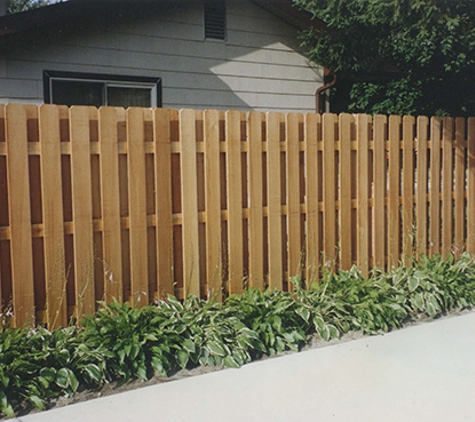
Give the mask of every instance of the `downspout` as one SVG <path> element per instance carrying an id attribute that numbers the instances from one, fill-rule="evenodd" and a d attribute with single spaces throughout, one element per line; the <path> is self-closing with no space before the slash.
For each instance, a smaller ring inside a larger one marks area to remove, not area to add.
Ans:
<path id="1" fill-rule="evenodd" d="M 329 82 L 325 84 L 318 88 L 315 94 L 316 102 L 316 112 L 319 113 L 325 112 L 323 111 L 322 110 L 321 94 L 325 91 L 329 89 L 334 86 L 337 80 L 337 76 L 336 73 L 332 73 L 333 79 Z"/>

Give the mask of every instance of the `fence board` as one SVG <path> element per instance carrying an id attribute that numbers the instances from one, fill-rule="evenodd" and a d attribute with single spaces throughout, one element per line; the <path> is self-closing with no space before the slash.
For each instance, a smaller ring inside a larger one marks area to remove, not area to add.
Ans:
<path id="1" fill-rule="evenodd" d="M 27 117 L 28 149 L 29 155 L 30 189 L 30 193 L 35 193 L 30 195 L 31 219 L 33 260 L 34 276 L 35 298 L 35 305 L 37 312 L 37 321 L 41 321 L 41 323 L 47 323 L 46 309 L 47 309 L 44 252 L 44 240 L 42 236 L 44 232 L 42 209 L 42 195 L 40 161 L 38 106 L 28 105 L 25 109 Z"/>
<path id="2" fill-rule="evenodd" d="M 67 325 L 66 294 L 65 249 L 64 243 L 62 185 L 61 156 L 58 107 L 50 105 L 44 105 L 39 108 L 40 137 L 40 155 L 43 223 L 44 231 L 44 252 L 47 308 L 46 309 L 48 326 L 53 329 Z"/>
<path id="3" fill-rule="evenodd" d="M 458 258 L 464 249 L 465 245 L 464 238 L 464 232 L 466 223 L 465 214 L 465 174 L 466 170 L 465 166 L 466 148 L 465 142 L 466 124 L 466 119 L 462 118 L 457 118 L 455 121 L 455 141 L 454 145 L 455 157 L 455 173 L 454 180 L 455 184 L 454 207 L 454 219 L 455 229 L 453 243 L 453 251 L 456 257 Z"/>
<path id="4" fill-rule="evenodd" d="M 104 294 L 104 300 L 109 303 L 115 299 L 119 301 L 123 300 L 122 242 L 121 237 L 120 206 L 119 173 L 118 128 L 118 123 L 124 114 L 123 110 L 110 107 L 104 107 L 99 110 L 99 144 L 100 166 L 102 234 L 103 256 Z"/>
<path id="5" fill-rule="evenodd" d="M 357 180 L 358 185 L 357 192 L 357 267 L 361 270 L 363 275 L 367 276 L 369 271 L 370 265 L 369 249 L 370 245 L 370 234 L 369 229 L 370 220 L 369 209 L 370 187 L 369 182 L 370 178 L 369 171 L 370 167 L 369 162 L 369 130 L 368 132 L 369 119 L 367 115 L 359 115 L 357 118 Z"/>
<path id="6" fill-rule="evenodd" d="M 154 111 L 154 123 L 153 127 L 154 133 L 155 152 L 154 157 L 155 179 L 155 210 L 156 224 L 157 262 L 158 297 L 163 299 L 170 295 L 174 294 L 173 233 L 172 185 L 171 152 L 170 110 L 164 109 L 158 109 Z"/>
<path id="7" fill-rule="evenodd" d="M 148 244 L 147 227 L 146 178 L 145 170 L 146 166 L 145 156 L 144 121 L 144 110 L 137 108 L 129 108 L 127 111 L 127 128 L 128 190 L 130 253 L 131 281 L 131 296 L 130 301 L 133 305 L 137 306 L 143 303 L 149 303 L 148 274 Z"/>
<path id="8" fill-rule="evenodd" d="M 414 151 L 415 123 L 415 118 L 411 116 L 403 116 L 403 134 L 402 132 L 403 143 L 402 161 L 403 165 L 402 174 L 402 244 L 403 262 L 407 265 L 411 262 L 411 258 L 413 253 L 414 225 Z"/>
<path id="9" fill-rule="evenodd" d="M 222 120 L 222 113 L 214 110 L 207 110 L 205 113 L 205 150 L 204 154 L 205 160 L 205 186 L 206 216 L 206 251 L 208 298 L 219 301 L 223 300 L 222 283 L 223 271 L 222 266 L 223 256 L 222 247 L 221 224 L 221 191 L 220 180 L 221 176 L 220 169 L 220 120 Z"/>
<path id="10" fill-rule="evenodd" d="M 320 236 L 319 231 L 319 184 L 318 151 L 320 116 L 319 114 L 305 114 L 305 160 L 305 167 L 306 193 L 305 195 L 306 207 L 306 281 L 308 286 L 313 282 L 317 281 L 319 273 Z"/>
<path id="11" fill-rule="evenodd" d="M 428 239 L 428 171 L 429 167 L 428 156 L 428 129 L 429 121 L 427 117 L 419 117 L 417 121 L 417 175 L 416 198 L 416 249 L 419 256 L 427 253 Z"/>
<path id="12" fill-rule="evenodd" d="M 352 212 L 351 201 L 351 180 L 352 176 L 351 167 L 351 126 L 353 122 L 352 116 L 345 114 L 341 114 L 339 118 L 339 127 L 340 131 L 339 138 L 339 192 L 339 237 L 340 267 L 344 270 L 349 270 L 352 264 L 352 225 L 351 216 Z"/>
<path id="13" fill-rule="evenodd" d="M 6 148 L 5 139 L 6 135 L 5 120 L 5 104 L 1 104 L 0 107 L 0 313 L 4 313 L 4 306 L 3 301 L 4 293 L 8 297 L 8 292 L 3 292 L 3 279 L 11 279 L 10 274 L 6 275 L 10 267 L 10 259 L 9 254 L 8 241 L 6 241 L 8 229 L 9 228 L 1 226 L 8 226 L 8 200 L 7 185 L 8 181 L 6 159 Z M 0 330 L 3 326 L 3 319 L 0 318 Z"/>
<path id="14" fill-rule="evenodd" d="M 431 119 L 430 163 L 430 215 L 429 219 L 430 223 L 430 239 L 429 250 L 431 255 L 440 253 L 440 223 L 441 219 L 440 210 L 440 183 L 441 165 L 440 161 L 441 155 L 441 119 L 437 117 Z"/>
<path id="15" fill-rule="evenodd" d="M 399 206 L 400 184 L 400 134 L 401 116 L 389 116 L 389 149 L 388 192 L 388 265 L 391 268 L 397 266 L 399 261 L 400 245 L 400 219 Z"/>
<path id="16" fill-rule="evenodd" d="M 249 206 L 250 210 L 249 217 L 249 285 L 256 288 L 263 289 L 264 285 L 264 251 L 263 198 L 263 172 L 262 117 L 262 113 L 256 112 L 250 112 L 248 116 L 248 169 L 249 191 Z"/>
<path id="17" fill-rule="evenodd" d="M 468 133 L 467 150 L 468 158 L 467 163 L 468 167 L 467 172 L 467 236 L 466 234 L 467 242 L 467 252 L 473 255 L 475 254 L 475 117 L 469 119 L 467 133 Z"/>
<path id="18" fill-rule="evenodd" d="M 280 160 L 281 162 L 280 141 L 280 128 L 282 115 L 275 112 L 271 112 L 267 114 L 266 129 L 267 150 L 268 210 L 268 245 L 269 251 L 268 255 L 269 263 L 269 288 L 283 290 L 283 267 L 282 222 L 282 199 L 281 195 L 282 191 L 281 182 L 282 178 Z"/>
<path id="19" fill-rule="evenodd" d="M 226 111 L 226 140 L 227 152 L 226 157 L 227 179 L 227 196 L 228 218 L 228 265 L 229 289 L 230 293 L 242 293 L 243 289 L 243 280 L 244 276 L 243 267 L 244 260 L 243 247 L 243 219 L 242 178 L 241 145 L 241 112 L 235 111 Z"/>
<path id="20" fill-rule="evenodd" d="M 30 193 L 27 134 L 27 118 L 25 110 L 21 105 L 9 104 L 6 108 L 6 156 L 8 187 L 11 264 L 13 298 L 12 299 L 14 314 L 13 324 L 19 327 L 35 324 L 34 277 L 31 231 Z"/>
<path id="21" fill-rule="evenodd" d="M 289 288 L 293 288 L 289 279 L 294 276 L 300 276 L 301 272 L 301 255 L 302 251 L 301 236 L 300 205 L 300 186 L 299 157 L 299 131 L 300 115 L 293 113 L 286 114 L 286 174 L 285 178 L 287 182 L 286 187 L 286 196 L 287 214 L 286 218 L 287 224 L 287 242 L 288 268 L 287 281 L 289 284 Z"/>
<path id="22" fill-rule="evenodd" d="M 444 118 L 443 127 L 443 151 L 442 174 L 442 248 L 441 252 L 443 256 L 447 256 L 451 253 L 453 237 L 453 152 L 454 139 L 453 135 L 454 127 L 454 122 L 452 118 Z"/>
<path id="23" fill-rule="evenodd" d="M 245 285 L 291 290 L 286 277 L 302 273 L 307 284 L 318 280 L 320 259 L 329 270 L 348 269 L 354 261 L 366 275 L 372 267 L 394 266 L 412 250 L 413 225 L 416 221 L 415 252 L 427 254 L 475 251 L 475 119 L 455 119 L 447 119 L 431 118 L 429 135 L 427 118 L 398 117 L 370 116 L 300 114 L 224 112 L 215 111 L 130 109 L 73 107 L 7 105 L 0 108 L 0 122 L 5 109 L 5 141 L 0 141 L 0 156 L 5 182 L 0 184 L 2 202 L 0 234 L 2 252 L 0 286 L 3 301 L 13 301 L 15 325 L 29 325 L 35 316 L 52 328 L 94 310 L 96 298 L 127 300 L 137 306 L 174 293 L 181 299 L 192 293 L 202 298 L 223 300 L 229 293 L 241 293 Z"/>
<path id="24" fill-rule="evenodd" d="M 73 107 L 70 111 L 71 170 L 72 205 L 74 253 L 74 270 L 76 305 L 76 317 L 80 318 L 84 315 L 92 314 L 95 310 L 94 253 L 91 168 L 90 147 L 90 114 L 92 110 L 95 114 L 96 110 L 84 107 Z"/>
<path id="25" fill-rule="evenodd" d="M 200 268 L 198 236 L 198 202 L 197 169 L 196 128 L 195 111 L 187 109 L 180 111 L 180 132 L 181 154 L 181 184 L 187 188 L 182 190 L 182 212 L 183 244 L 183 285 L 186 296 L 193 295 L 200 296 Z"/>
<path id="26" fill-rule="evenodd" d="M 373 235 L 373 242 L 374 266 L 377 268 L 385 268 L 386 247 L 387 243 L 386 240 L 387 236 L 386 229 L 386 207 L 385 203 L 386 187 L 386 168 L 387 164 L 385 138 L 385 128 L 387 124 L 387 116 L 377 115 L 374 118 L 373 160 L 374 164 L 373 189 L 373 233 L 378 233 L 378 235 Z"/>
<path id="27" fill-rule="evenodd" d="M 323 114 L 323 165 L 325 166 L 323 195 L 324 215 L 324 230 L 325 234 L 324 241 L 324 266 L 330 269 L 335 269 L 336 263 L 336 250 L 337 244 L 336 231 L 337 227 L 336 210 L 336 168 L 335 145 L 335 129 L 336 117 L 332 114 Z"/>

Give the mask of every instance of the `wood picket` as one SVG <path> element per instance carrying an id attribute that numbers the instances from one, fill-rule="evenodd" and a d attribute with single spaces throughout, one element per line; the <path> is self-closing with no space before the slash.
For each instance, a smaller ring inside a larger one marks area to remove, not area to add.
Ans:
<path id="1" fill-rule="evenodd" d="M 409 266 L 413 255 L 459 255 L 465 251 L 475 255 L 475 119 L 427 117 L 276 113 L 206 110 L 131 109 L 9 104 L 0 106 L 0 293 L 3 314 L 13 315 L 11 323 L 17 327 L 42 323 L 55 329 L 96 311 L 99 301 L 128 301 L 135 307 L 176 295 L 180 300 L 191 294 L 204 299 L 223 301 L 231 294 L 239 294 L 246 288 L 292 290 L 296 279 L 305 287 L 318 280 L 323 270 L 348 270 L 355 264 L 366 277 L 372 268 L 388 269 L 401 264 Z"/>

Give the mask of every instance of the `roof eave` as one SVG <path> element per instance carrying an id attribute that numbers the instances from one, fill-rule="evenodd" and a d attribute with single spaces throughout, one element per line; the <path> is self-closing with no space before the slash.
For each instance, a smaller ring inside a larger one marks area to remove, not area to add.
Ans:
<path id="1" fill-rule="evenodd" d="M 0 37 L 43 28 L 63 23 L 65 19 L 72 18 L 76 18 L 86 15 L 92 15 L 99 12 L 105 13 L 110 10 L 111 3 L 115 3 L 125 7 L 136 6 L 139 1 L 143 3 L 170 3 L 185 2 L 190 0 L 109 0 L 105 1 L 91 0 L 70 0 L 68 1 L 55 4 L 12 15 L 0 16 Z M 312 27 L 322 30 L 326 28 L 325 24 L 321 21 L 313 18 L 311 14 L 294 6 L 292 0 L 250 0 L 255 4 L 266 10 L 300 30 Z M 115 12 L 118 9 L 114 7 Z"/>

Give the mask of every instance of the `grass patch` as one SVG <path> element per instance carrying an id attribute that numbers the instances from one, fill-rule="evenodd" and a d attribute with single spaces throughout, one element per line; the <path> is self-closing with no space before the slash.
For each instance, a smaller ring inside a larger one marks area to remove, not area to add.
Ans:
<path id="1" fill-rule="evenodd" d="M 132 309 L 129 304 L 103 304 L 96 314 L 82 319 L 80 327 L 67 327 L 51 332 L 41 327 L 30 329 L 3 328 L 0 332 L 0 412 L 11 418 L 19 411 L 34 407 L 44 409 L 49 400 L 85 389 L 97 389 L 107 383 L 140 379 L 146 381 L 156 374 L 167 375 L 180 368 L 190 368 L 198 366 L 219 366 L 238 367 L 253 360 L 290 350 L 299 351 L 315 333 L 326 341 L 336 338 L 349 331 L 361 331 L 368 335 L 392 330 L 421 317 L 435 318 L 448 312 L 471 308 L 475 303 L 475 263 L 469 255 L 462 255 L 461 259 L 434 257 L 422 257 L 410 267 L 400 267 L 388 272 L 376 271 L 366 280 L 356 268 L 335 274 L 327 273 L 308 290 L 300 288 L 300 280 L 295 280 L 294 292 L 246 290 L 241 296 L 232 296 L 223 303 L 207 302 L 191 296 L 182 303 L 172 296 L 156 305 Z"/>

